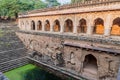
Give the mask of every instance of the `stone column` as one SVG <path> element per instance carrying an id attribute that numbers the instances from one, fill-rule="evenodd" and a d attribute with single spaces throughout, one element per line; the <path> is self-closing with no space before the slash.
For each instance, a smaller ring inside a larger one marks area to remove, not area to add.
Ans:
<path id="1" fill-rule="evenodd" d="M 64 31 L 64 22 L 65 21 L 61 20 L 60 25 L 60 32 L 63 33 Z"/>
<path id="2" fill-rule="evenodd" d="M 35 31 L 37 31 L 37 25 L 38 21 L 36 19 L 35 21 Z"/>
<path id="3" fill-rule="evenodd" d="M 75 18 L 73 22 L 73 33 L 75 33 L 76 35 L 77 31 L 77 27 L 78 23 L 77 25 L 76 15 Z"/>
<path id="4" fill-rule="evenodd" d="M 94 24 L 91 14 L 88 18 L 87 23 L 87 33 L 88 35 L 92 35 L 93 31 L 93 22 Z"/>
<path id="5" fill-rule="evenodd" d="M 111 16 L 112 15 L 108 14 L 104 23 L 104 28 L 105 26 L 104 30 L 105 28 L 104 32 L 104 36 L 109 36 L 111 31 L 112 24 L 111 20 Z"/>
<path id="6" fill-rule="evenodd" d="M 24 29 L 26 32 L 27 24 L 27 20 L 25 18 L 24 23 Z"/>
<path id="7" fill-rule="evenodd" d="M 30 20 L 30 23 L 29 30 L 33 30 L 31 29 L 32 25 L 32 20 Z"/>
<path id="8" fill-rule="evenodd" d="M 50 32 L 53 32 L 53 23 L 54 25 L 53 21 L 50 21 Z"/>

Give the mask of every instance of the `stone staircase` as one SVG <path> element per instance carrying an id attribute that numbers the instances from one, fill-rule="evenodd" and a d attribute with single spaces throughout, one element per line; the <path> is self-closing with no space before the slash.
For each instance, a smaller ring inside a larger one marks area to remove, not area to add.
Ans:
<path id="1" fill-rule="evenodd" d="M 0 63 L 0 72 L 4 72 L 3 73 L 14 69 L 25 65 L 28 64 L 29 64 L 29 60 L 25 57 L 21 58 L 12 60 L 6 62 Z"/>
<path id="2" fill-rule="evenodd" d="M 27 50 L 24 45 L 21 41 L 17 36 L 15 33 L 18 29 L 19 30 L 16 24 L 6 23 L 0 23 L 0 72 L 5 72 L 10 70 L 24 65 L 28 63 L 28 59 L 27 61 L 26 58 L 24 58 L 27 54 L 26 55 L 27 51 Z"/>

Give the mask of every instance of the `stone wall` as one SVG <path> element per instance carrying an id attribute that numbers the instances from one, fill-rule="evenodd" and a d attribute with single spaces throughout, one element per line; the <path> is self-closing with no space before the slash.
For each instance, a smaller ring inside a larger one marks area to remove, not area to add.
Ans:
<path id="1" fill-rule="evenodd" d="M 29 50 L 33 51 L 37 51 L 37 52 L 39 56 L 44 56 L 41 58 L 45 58 L 43 60 L 47 63 L 51 65 L 61 66 L 65 68 L 67 70 L 69 70 L 85 77 L 90 78 L 93 80 L 99 79 L 101 80 L 105 80 L 109 79 L 114 80 L 117 78 L 118 68 L 119 70 L 120 58 L 119 53 L 115 54 L 113 51 L 112 53 L 110 52 L 105 51 L 90 49 L 86 47 L 90 46 L 100 48 L 109 49 L 107 48 L 116 50 L 120 48 L 119 46 L 114 44 L 114 46 L 112 46 L 113 44 L 108 41 L 109 44 L 102 44 L 99 42 L 94 42 L 94 43 L 90 41 L 80 40 L 79 38 L 79 40 L 74 37 L 69 38 L 71 37 L 70 36 L 58 35 L 54 34 L 54 35 L 47 33 L 42 33 L 28 32 L 24 32 L 20 31 L 22 32 L 17 32 L 17 34 L 19 37 L 23 42 Z M 93 61 L 90 62 L 90 66 L 88 63 L 92 56 Z M 90 71 L 91 67 L 88 67 L 91 66 L 91 63 L 93 65 L 92 67 L 93 71 Z M 94 61 L 95 59 L 96 63 Z M 81 36 L 80 38 L 82 38 Z M 102 41 L 104 41 L 103 39 Z M 87 64 L 88 66 L 86 66 Z"/>

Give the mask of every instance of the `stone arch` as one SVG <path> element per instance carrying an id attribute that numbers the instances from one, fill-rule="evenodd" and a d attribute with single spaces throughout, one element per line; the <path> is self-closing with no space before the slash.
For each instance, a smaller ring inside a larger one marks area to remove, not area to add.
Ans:
<path id="1" fill-rule="evenodd" d="M 21 29 L 25 28 L 24 27 L 24 21 L 21 21 L 20 26 L 21 24 Z"/>
<path id="2" fill-rule="evenodd" d="M 111 30 L 111 35 L 116 35 L 116 36 L 120 35 L 120 17 L 118 17 L 114 19 L 113 22 Z"/>
<path id="3" fill-rule="evenodd" d="M 65 21 L 64 28 L 65 26 L 64 31 L 67 32 L 73 32 L 73 21 L 70 19 L 68 19 Z"/>
<path id="4" fill-rule="evenodd" d="M 45 31 L 50 31 L 50 24 L 49 20 L 46 20 L 45 23 Z"/>
<path id="5" fill-rule="evenodd" d="M 96 34 L 104 34 L 104 20 L 102 18 L 98 18 L 94 20 L 93 33 Z"/>
<path id="6" fill-rule="evenodd" d="M 93 78 L 96 78 L 98 71 L 98 63 L 96 62 L 98 62 L 96 57 L 94 55 L 90 54 L 89 54 L 85 56 L 83 63 L 83 75 L 86 75 L 86 73 L 88 77 L 89 76 Z"/>
<path id="7" fill-rule="evenodd" d="M 39 20 L 37 23 L 37 30 L 42 30 L 42 22 Z"/>
<path id="8" fill-rule="evenodd" d="M 73 52 L 70 53 L 70 58 L 71 64 L 75 64 L 75 53 Z"/>
<path id="9" fill-rule="evenodd" d="M 60 24 L 59 20 L 55 20 L 54 23 L 53 28 L 54 32 L 59 32 L 61 27 Z"/>
<path id="10" fill-rule="evenodd" d="M 87 31 L 87 24 L 85 19 L 83 18 L 79 20 L 79 24 L 77 30 L 78 33 L 86 33 Z"/>
<path id="11" fill-rule="evenodd" d="M 29 48 L 34 51 L 35 51 L 35 47 L 37 47 L 39 42 L 36 40 L 30 40 L 29 43 Z"/>
<path id="12" fill-rule="evenodd" d="M 32 20 L 31 23 L 31 30 L 35 30 L 35 21 Z"/>

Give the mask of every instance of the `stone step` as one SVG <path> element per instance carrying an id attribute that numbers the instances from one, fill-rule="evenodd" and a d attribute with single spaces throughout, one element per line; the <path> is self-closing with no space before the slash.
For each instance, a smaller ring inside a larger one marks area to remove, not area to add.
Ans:
<path id="1" fill-rule="evenodd" d="M 13 69 L 17 68 L 21 66 L 23 66 L 27 64 L 28 64 L 28 59 L 26 58 L 22 58 L 20 59 L 16 60 L 18 59 L 14 60 L 13 60 L 3 63 L 0 64 L 0 71 L 3 72 L 9 71 Z"/>

